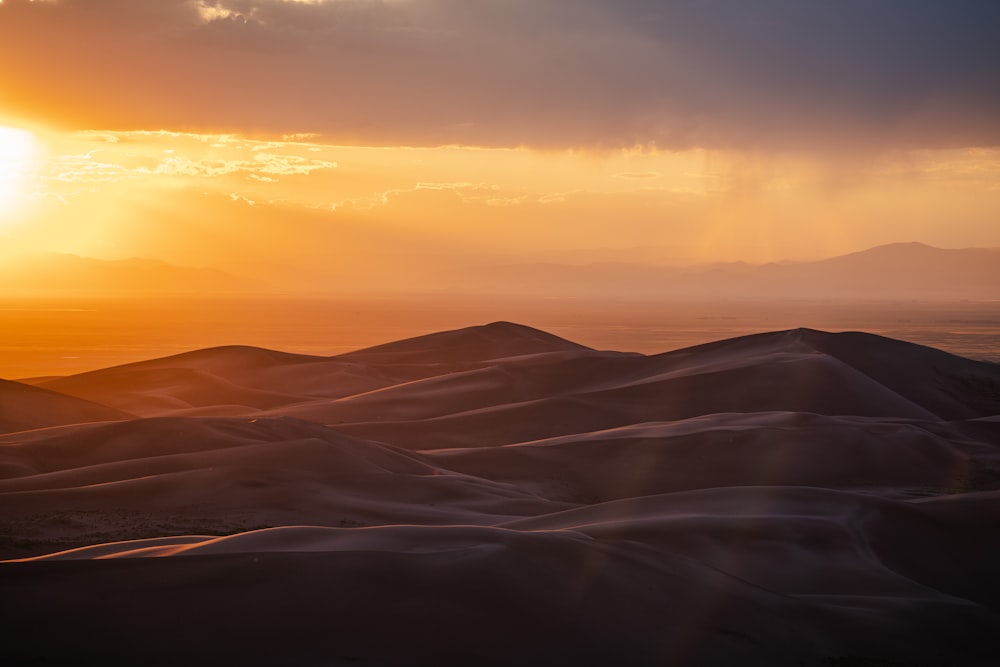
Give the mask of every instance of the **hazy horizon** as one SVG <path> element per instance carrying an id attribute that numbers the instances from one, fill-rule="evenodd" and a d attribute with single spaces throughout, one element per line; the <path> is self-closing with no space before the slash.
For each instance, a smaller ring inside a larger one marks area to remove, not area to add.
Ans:
<path id="1" fill-rule="evenodd" d="M 557 318 L 530 319 L 554 302 L 594 330 L 575 329 L 580 338 L 649 325 L 638 306 L 623 321 L 615 302 L 704 304 L 709 316 L 731 304 L 789 300 L 857 302 L 950 302 L 992 318 L 991 302 L 1000 298 L 1000 99 L 994 90 L 1000 54 L 993 32 L 998 9 L 978 2 L 950 8 L 929 3 L 805 2 L 716 7 L 710 3 L 627 1 L 329 0 L 1 0 L 0 13 L 0 306 L 8 313 L 85 312 L 88 300 L 107 298 L 98 324 L 70 318 L 9 320 L 0 347 L 26 356 L 1 370 L 73 367 L 58 358 L 87 356 L 91 345 L 130 359 L 129 345 L 156 354 L 180 346 L 259 341 L 278 348 L 303 345 L 295 328 L 313 331 L 328 315 L 302 307 L 303 298 L 371 301 L 373 331 L 352 341 L 386 340 L 393 326 L 408 334 L 511 318 L 560 328 Z M 177 299 L 237 298 L 216 313 L 202 303 L 178 309 Z M 407 313 L 406 302 L 435 304 L 423 322 Z M 889 328 L 883 323 L 834 319 L 837 326 Z M 286 316 L 284 339 L 262 333 Z M 791 327 L 826 322 L 803 314 Z"/>
<path id="2" fill-rule="evenodd" d="M 398 289 L 502 291 L 526 263 L 694 264 L 724 262 L 814 261 L 900 241 L 943 248 L 1000 248 L 1000 101 L 994 89 L 1000 55 L 993 32 L 998 10 L 987 4 L 818 3 L 714 7 L 690 2 L 522 2 L 431 0 L 159 0 L 137 3 L 120 0 L 3 0 L 0 14 L 0 263 L 13 266 L 15 254 L 66 253 L 108 262 L 137 258 L 231 274 L 269 289 L 357 294 Z M 85 284 L 87 272 L 76 267 L 66 275 Z"/>
<path id="3" fill-rule="evenodd" d="M 183 266 L 141 256 L 109 261 L 58 252 L 19 253 L 0 250 L 0 298 L 19 300 L 55 298 L 215 298 L 224 296 L 245 298 L 362 297 L 481 296 L 485 298 L 610 298 L 731 300 L 741 298 L 773 300 L 792 298 L 868 301 L 875 299 L 949 301 L 1000 300 L 1000 248 L 943 249 L 916 242 L 899 242 L 812 261 L 738 262 L 683 262 L 662 246 L 557 253 L 550 258 L 530 254 L 471 266 L 440 268 L 435 274 L 386 276 L 385 266 L 338 268 L 336 281 L 319 265 L 302 266 L 303 271 L 314 271 L 320 278 L 309 281 L 283 276 L 242 275 L 209 267 Z"/>
<path id="4" fill-rule="evenodd" d="M 841 301 L 817 299 L 759 300 L 528 299 L 515 297 L 491 298 L 424 295 L 420 297 L 265 298 L 59 299 L 10 300 L 0 305 L 0 378 L 14 379 L 79 373 L 217 346 L 248 345 L 292 353 L 331 356 L 421 335 L 504 320 L 538 328 L 592 348 L 655 354 L 748 334 L 804 327 L 830 331 L 861 330 L 934 347 L 966 357 L 1000 363 L 1000 302 Z"/>

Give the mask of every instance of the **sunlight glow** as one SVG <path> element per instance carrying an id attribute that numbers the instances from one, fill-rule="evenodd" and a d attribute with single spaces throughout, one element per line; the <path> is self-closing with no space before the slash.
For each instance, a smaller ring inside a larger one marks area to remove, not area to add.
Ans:
<path id="1" fill-rule="evenodd" d="M 6 215 L 14 211 L 24 197 L 24 181 L 32 162 L 38 154 L 38 142 L 34 135 L 26 130 L 0 126 L 0 217 L 0 227 L 5 223 Z"/>
<path id="2" fill-rule="evenodd" d="M 152 258 L 175 264 L 205 266 L 240 274 L 260 274 L 262 264 L 269 266 L 269 281 L 291 289 L 317 284 L 310 271 L 325 272 L 332 252 L 339 270 L 361 272 L 378 253 L 395 257 L 383 270 L 371 270 L 370 283 L 390 283 L 404 273 L 462 271 L 469 265 L 532 263 L 582 265 L 608 262 L 679 265 L 821 259 L 903 239 L 945 247 L 1000 246 L 994 211 L 1000 198 L 1000 149 L 962 149 L 900 152 L 831 162 L 800 155 L 764 155 L 718 150 L 540 150 L 458 146 L 421 147 L 341 145 L 313 135 L 248 136 L 238 133 L 192 133 L 166 129 L 61 131 L 0 117 L 0 251 L 69 253 L 105 259 Z M 428 261 L 447 247 L 453 262 Z"/>

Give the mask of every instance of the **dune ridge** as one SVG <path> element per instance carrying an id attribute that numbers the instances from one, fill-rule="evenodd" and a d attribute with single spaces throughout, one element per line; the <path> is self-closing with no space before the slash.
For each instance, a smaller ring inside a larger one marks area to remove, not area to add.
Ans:
<path id="1" fill-rule="evenodd" d="M 505 665 L 589 664 L 670 665 L 997 664 L 1000 657 L 1000 585 L 993 568 L 1000 551 L 1000 367 L 872 334 L 801 329 L 757 334 L 654 355 L 594 350 L 523 325 L 499 322 L 405 340 L 332 357 L 299 355 L 239 346 L 213 348 L 66 377 L 0 383 L 0 543 L 1 622 L 8 632 L 5 660 L 43 664 L 127 659 L 155 665 L 198 658 L 244 664 Z"/>

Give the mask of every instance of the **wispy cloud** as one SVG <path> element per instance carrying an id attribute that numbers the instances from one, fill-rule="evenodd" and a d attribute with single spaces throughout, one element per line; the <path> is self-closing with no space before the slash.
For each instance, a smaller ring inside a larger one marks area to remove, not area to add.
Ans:
<path id="1" fill-rule="evenodd" d="M 337 169 L 337 162 L 299 153 L 307 152 L 310 147 L 291 142 L 263 142 L 240 138 L 233 135 L 205 135 L 159 131 L 138 131 L 115 133 L 80 132 L 77 136 L 78 141 L 102 147 L 92 148 L 85 153 L 56 155 L 49 160 L 42 174 L 43 179 L 70 182 L 104 183 L 145 178 L 153 175 L 167 177 L 205 179 L 236 175 L 260 182 L 278 183 L 281 177 L 308 175 L 317 171 Z"/>
<path id="2" fill-rule="evenodd" d="M 644 172 L 621 172 L 613 175 L 616 178 L 627 180 L 651 180 L 660 178 L 663 176 L 659 172 L 651 171 Z"/>

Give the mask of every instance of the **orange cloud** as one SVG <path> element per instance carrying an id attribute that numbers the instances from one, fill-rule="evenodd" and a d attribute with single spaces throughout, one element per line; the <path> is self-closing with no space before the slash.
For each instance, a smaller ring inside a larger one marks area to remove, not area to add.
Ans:
<path id="1" fill-rule="evenodd" d="M 812 157 L 698 150 L 543 151 L 526 149 L 363 147 L 328 144 L 314 137 L 266 141 L 240 135 L 152 131 L 51 132 L 38 134 L 49 155 L 35 167 L 35 206 L 4 230 L 1 252 L 59 251 L 107 259 L 147 257 L 187 266 L 212 266 L 291 290 L 361 284 L 388 289 L 449 288 L 491 267 L 568 261 L 614 261 L 641 256 L 644 262 L 753 261 L 822 257 L 900 240 L 917 240 L 944 247 L 1000 246 L 995 212 L 1000 210 L 1000 150 L 978 149 L 885 152 L 878 160 L 846 160 L 839 164 Z"/>
<path id="2" fill-rule="evenodd" d="M 56 0 L 51 2 L 8 0 L 0 5 L 0 89 L 7 109 L 81 129 L 182 129 L 278 135 L 318 133 L 335 143 L 361 145 L 453 145 L 567 147 L 655 146 L 663 148 L 858 150 L 874 147 L 936 148 L 1000 144 L 1000 95 L 996 86 L 1000 50 L 995 35 L 1000 9 L 995 3 L 868 2 L 864 0 L 732 3 L 576 0 L 359 0 L 319 2 L 268 0 Z"/>

